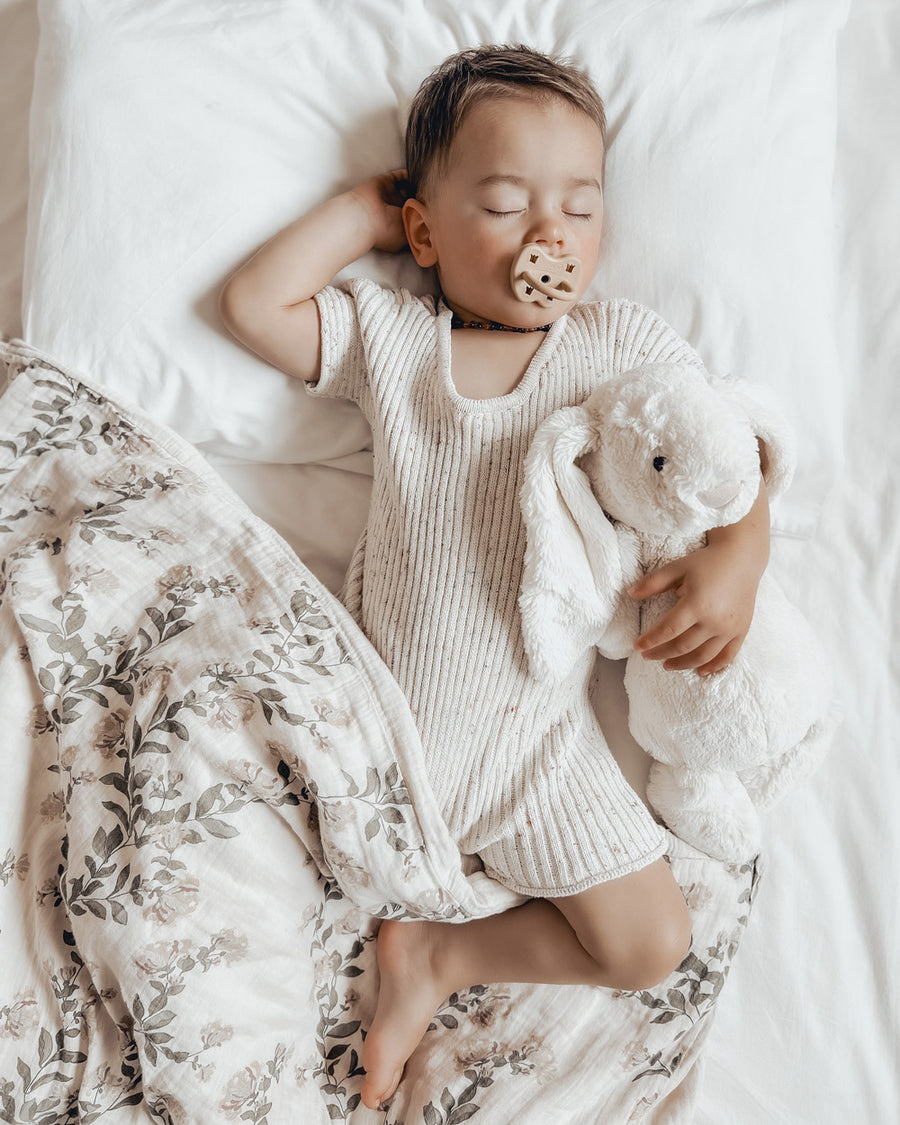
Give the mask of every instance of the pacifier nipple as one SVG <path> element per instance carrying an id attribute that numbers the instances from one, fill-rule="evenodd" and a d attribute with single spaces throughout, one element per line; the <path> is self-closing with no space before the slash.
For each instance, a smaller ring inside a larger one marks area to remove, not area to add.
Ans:
<path id="1" fill-rule="evenodd" d="M 544 307 L 550 307 L 555 301 L 568 302 L 574 300 L 576 284 L 580 275 L 581 261 L 575 256 L 554 257 L 548 254 L 537 244 L 527 244 L 513 260 L 511 271 L 511 287 L 515 297 L 524 302 L 532 302 Z"/>

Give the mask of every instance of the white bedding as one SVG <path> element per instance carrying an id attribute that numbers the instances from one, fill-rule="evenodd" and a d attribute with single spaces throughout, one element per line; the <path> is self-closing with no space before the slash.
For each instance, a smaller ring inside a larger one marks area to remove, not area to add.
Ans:
<path id="1" fill-rule="evenodd" d="M 404 103 L 428 65 L 468 42 L 517 39 L 571 51 L 589 65 L 611 109 L 607 257 L 594 291 L 635 297 L 657 309 L 696 345 L 712 369 L 738 371 L 775 387 L 800 431 L 805 466 L 791 499 L 778 513 L 772 563 L 782 584 L 818 624 L 842 670 L 845 725 L 827 765 L 768 820 L 763 887 L 706 1048 L 705 1082 L 695 1119 L 701 1125 L 827 1125 L 849 1121 L 885 1125 L 900 1120 L 896 863 L 899 856 L 896 661 L 892 656 L 900 514 L 896 490 L 900 283 L 898 279 L 900 160 L 900 14 L 892 0 L 755 2 L 486 4 L 441 2 L 415 7 L 377 0 L 350 7 L 311 3 L 152 3 L 46 0 L 31 119 L 31 172 L 27 244 L 23 225 L 25 129 L 37 21 L 32 0 L 0 4 L 0 327 L 87 371 L 199 444 L 255 510 L 280 531 L 332 588 L 366 509 L 367 434 L 349 410 L 318 416 L 293 385 L 227 340 L 215 322 L 215 292 L 226 274 L 270 232 L 336 188 L 397 162 Z M 421 287 L 409 264 L 374 256 L 361 267 L 376 276 Z M 621 706 L 610 708 L 607 727 L 637 779 L 642 765 L 623 737 Z M 615 668 L 610 668 L 606 695 L 620 701 Z"/>
<path id="2" fill-rule="evenodd" d="M 776 8 L 717 0 L 671 5 L 555 0 L 500 6 L 469 0 L 401 11 L 394 0 L 373 0 L 340 22 L 340 50 L 331 49 L 335 11 L 310 0 L 272 0 L 226 18 L 213 0 L 177 5 L 121 0 L 112 20 L 104 0 L 42 0 L 42 43 L 38 54 L 30 152 L 31 193 L 23 331 L 61 359 L 96 374 L 211 454 L 266 462 L 356 464 L 369 435 L 354 406 L 305 398 L 303 388 L 237 347 L 221 330 L 214 302 L 225 276 L 266 237 L 339 187 L 402 162 L 402 123 L 407 103 L 427 70 L 452 50 L 474 42 L 525 39 L 541 48 L 572 53 L 586 64 L 607 99 L 611 124 L 603 265 L 589 294 L 628 297 L 650 305 L 692 341 L 712 371 L 736 371 L 777 389 L 801 436 L 803 468 L 778 518 L 786 531 L 807 532 L 832 478 L 840 428 L 839 379 L 832 320 L 833 252 L 832 174 L 836 115 L 834 36 L 846 13 L 846 0 L 793 0 Z M 428 285 L 409 257 L 373 255 L 353 269 L 420 290 Z M 73 307 L 95 327 L 86 336 Z"/>

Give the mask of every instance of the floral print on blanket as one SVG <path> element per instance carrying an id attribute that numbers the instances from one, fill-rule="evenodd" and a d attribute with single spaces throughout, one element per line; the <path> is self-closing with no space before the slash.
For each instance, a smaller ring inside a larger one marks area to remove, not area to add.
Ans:
<path id="1" fill-rule="evenodd" d="M 695 915 L 695 946 L 677 973 L 657 989 L 637 993 L 511 984 L 478 984 L 449 998 L 435 1016 L 388 1111 L 375 1116 L 359 1104 L 362 1048 L 377 996 L 376 939 L 380 918 L 412 916 L 454 920 L 485 911 L 492 900 L 469 889 L 426 786 L 410 721 L 379 663 L 342 608 L 179 439 L 113 405 L 103 395 L 26 349 L 5 349 L 21 371 L 0 403 L 0 706 L 4 725 L 4 783 L 0 811 L 0 1120 L 15 1122 L 319 1122 L 381 1119 L 394 1125 L 456 1125 L 477 1115 L 485 1122 L 592 1121 L 637 1122 L 684 1079 L 701 1047 L 755 893 L 755 866 L 727 868 L 672 840 L 671 861 Z"/>

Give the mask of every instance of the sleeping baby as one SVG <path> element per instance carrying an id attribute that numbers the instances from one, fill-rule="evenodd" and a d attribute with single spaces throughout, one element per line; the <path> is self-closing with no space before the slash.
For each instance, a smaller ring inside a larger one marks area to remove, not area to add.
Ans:
<path id="1" fill-rule="evenodd" d="M 587 695 L 594 654 L 587 652 L 558 684 L 539 682 L 528 671 L 518 604 L 526 539 L 518 503 L 525 457 L 538 424 L 560 407 L 581 403 L 599 382 L 645 363 L 676 362 L 703 369 L 697 354 L 656 314 L 629 301 L 580 302 L 600 260 L 606 129 L 603 102 L 581 69 L 524 47 L 483 47 L 454 54 L 426 78 L 411 104 L 406 137 L 407 169 L 374 178 L 332 199 L 278 233 L 233 275 L 221 293 L 221 314 L 230 331 L 265 360 L 307 383 L 311 394 L 350 398 L 360 406 L 374 433 L 374 481 L 369 519 L 348 571 L 342 597 L 406 694 L 421 736 L 431 785 L 462 853 L 477 856 L 489 876 L 529 898 L 524 905 L 492 917 L 457 923 L 385 920 L 378 933 L 379 999 L 365 1043 L 362 1100 L 376 1108 L 391 1096 L 434 1013 L 449 994 L 480 982 L 580 983 L 626 990 L 650 988 L 676 969 L 689 949 L 691 926 L 685 901 L 663 857 L 664 834 L 624 778 L 606 745 Z M 750 625 L 757 586 L 768 559 L 768 502 L 763 485 L 752 509 L 740 522 L 711 532 L 706 546 L 647 575 L 630 592 L 639 599 L 670 589 L 678 595 L 673 608 L 635 643 L 643 657 L 712 675 L 731 663 Z M 337 289 L 328 284 L 338 271 L 372 249 L 397 252 L 409 248 L 419 266 L 435 268 L 441 295 L 421 298 L 361 279 Z"/>

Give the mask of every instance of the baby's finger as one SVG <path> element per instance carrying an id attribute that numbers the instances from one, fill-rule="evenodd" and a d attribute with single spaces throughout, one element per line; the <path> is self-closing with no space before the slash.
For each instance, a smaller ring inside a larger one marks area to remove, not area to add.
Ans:
<path id="1" fill-rule="evenodd" d="M 638 601 L 676 587 L 682 580 L 684 576 L 684 570 L 680 559 L 650 572 L 632 584 L 627 591 L 628 595 Z"/>
<path id="2" fill-rule="evenodd" d="M 386 202 L 395 206 L 401 206 L 412 195 L 411 186 L 406 169 L 398 169 L 387 174 L 386 179 L 384 197 Z"/>
<path id="3" fill-rule="evenodd" d="M 698 624 L 697 614 L 683 602 L 678 602 L 652 627 L 638 637 L 633 645 L 638 652 L 647 653 L 663 645 L 670 643 Z M 707 637 L 713 634 L 707 629 Z M 674 650 L 670 655 L 679 655 Z"/>
<path id="4" fill-rule="evenodd" d="M 709 630 L 702 625 L 694 624 L 663 643 L 654 645 L 649 648 L 642 648 L 638 650 L 645 659 L 658 660 L 669 660 L 681 657 L 692 652 L 710 639 Z"/>
<path id="5" fill-rule="evenodd" d="M 379 196 L 385 205 L 400 208 L 409 196 L 408 183 L 405 170 L 395 170 L 379 175 L 375 179 Z"/>
<path id="6" fill-rule="evenodd" d="M 673 671 L 700 670 L 700 668 L 713 664 L 720 659 L 724 650 L 724 640 L 720 635 L 710 638 L 682 656 L 665 660 L 663 665 L 664 669 Z"/>

